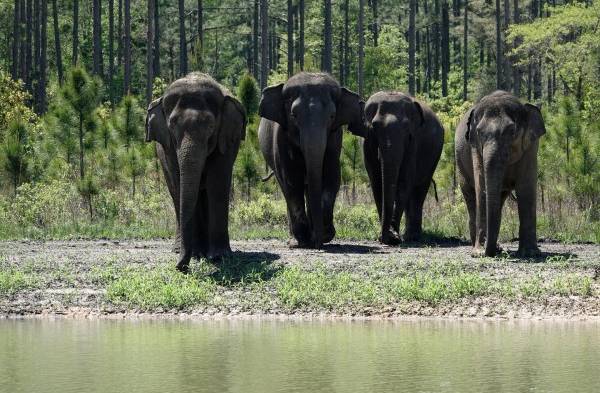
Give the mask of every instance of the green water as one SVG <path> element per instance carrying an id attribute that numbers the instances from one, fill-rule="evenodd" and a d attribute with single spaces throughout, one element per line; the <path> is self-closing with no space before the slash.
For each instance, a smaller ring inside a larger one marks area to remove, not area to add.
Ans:
<path id="1" fill-rule="evenodd" d="M 40 320 L 0 320 L 0 392 L 249 392 L 532 392 L 600 392 L 600 324 L 567 322 L 461 322 L 439 321 L 407 322 L 339 322 L 179 321 Z"/>

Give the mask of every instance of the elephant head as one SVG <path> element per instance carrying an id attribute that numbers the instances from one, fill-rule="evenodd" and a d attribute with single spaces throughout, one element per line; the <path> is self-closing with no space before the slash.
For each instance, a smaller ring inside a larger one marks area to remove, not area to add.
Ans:
<path id="1" fill-rule="evenodd" d="M 291 143 L 300 150 L 304 161 L 307 187 L 307 205 L 308 215 L 312 225 L 311 243 L 315 247 L 321 247 L 323 237 L 322 184 L 324 156 L 327 147 L 329 135 L 344 125 L 348 125 L 349 130 L 356 135 L 363 135 L 364 130 L 363 111 L 364 104 L 356 93 L 341 87 L 329 74 L 315 73 L 300 73 L 290 78 L 285 84 L 268 87 L 263 91 L 259 109 L 260 116 L 280 124 Z"/>
<path id="2" fill-rule="evenodd" d="M 467 130 L 465 136 L 472 148 L 474 167 L 474 176 L 485 196 L 486 216 L 486 238 L 485 255 L 494 256 L 497 251 L 496 245 L 500 228 L 502 203 L 502 191 L 507 185 L 503 184 L 506 171 L 509 166 L 519 162 L 524 155 L 545 132 L 545 128 L 541 112 L 537 107 L 530 104 L 523 104 L 512 94 L 502 91 L 496 91 L 482 99 L 470 112 L 468 116 Z M 479 203 L 485 201 L 482 196 Z"/>
<path id="3" fill-rule="evenodd" d="M 197 217 L 195 213 L 205 165 L 208 157 L 214 154 L 231 154 L 231 149 L 239 139 L 244 139 L 246 118 L 245 111 L 239 102 L 215 81 L 207 75 L 195 73 L 187 76 L 172 83 L 161 98 L 152 103 L 148 111 L 147 120 L 146 141 L 155 141 L 161 144 L 166 151 L 175 152 L 179 176 L 179 220 L 181 228 L 181 258 L 189 261 L 192 251 Z"/>
<path id="4" fill-rule="evenodd" d="M 424 116 L 422 107 L 418 102 L 408 95 L 398 92 L 378 92 L 369 98 L 365 106 L 366 124 L 368 128 L 367 138 L 372 138 L 377 144 L 382 177 L 382 196 L 381 207 L 382 228 L 389 229 L 397 193 L 397 181 L 401 167 L 410 168 L 411 159 L 414 164 L 414 150 L 415 135 L 424 123 Z M 382 241 L 387 242 L 389 237 L 396 234 L 382 233 Z"/>

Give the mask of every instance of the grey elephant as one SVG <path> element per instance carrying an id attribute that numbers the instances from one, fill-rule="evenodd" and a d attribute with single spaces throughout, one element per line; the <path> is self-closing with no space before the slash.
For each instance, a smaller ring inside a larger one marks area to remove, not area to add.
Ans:
<path id="1" fill-rule="evenodd" d="M 379 217 L 381 226 L 380 242 L 389 245 L 396 245 L 400 243 L 399 226 L 403 213 L 406 212 L 406 225 L 403 237 L 405 241 L 415 241 L 420 238 L 422 230 L 423 205 L 431 183 L 433 175 L 441 155 L 444 139 L 443 127 L 431 109 L 426 105 L 401 92 L 378 92 L 371 96 L 365 106 L 367 132 L 363 145 L 364 159 Z"/>
<path id="2" fill-rule="evenodd" d="M 191 256 L 219 257 L 231 253 L 228 230 L 228 219 L 229 197 L 233 167 L 240 143 L 245 137 L 246 116 L 244 108 L 227 90 L 208 75 L 193 73 L 172 83 L 166 90 L 163 96 L 149 105 L 146 121 L 146 141 L 156 141 L 157 154 L 161 162 L 166 182 L 174 204 L 177 221 L 177 235 L 175 248 L 181 249 L 177 267 L 180 271 L 187 272 Z"/>
<path id="3" fill-rule="evenodd" d="M 518 98 L 505 91 L 497 91 L 484 97 L 470 110 L 464 116 L 458 126 L 455 136 L 455 152 L 459 184 L 465 199 L 469 215 L 469 224 L 471 241 L 473 245 L 473 256 L 495 256 L 500 250 L 497 244 L 501 221 L 501 213 L 504 202 L 511 191 L 515 191 L 517 200 L 520 225 L 519 232 L 519 256 L 535 256 L 541 254 L 537 244 L 536 225 L 537 154 L 539 139 L 545 132 L 544 122 L 540 111 L 536 106 L 521 103 Z"/>
<path id="4" fill-rule="evenodd" d="M 361 135 L 364 130 L 363 117 L 363 103 L 358 95 L 340 86 L 336 80 L 328 74 L 318 73 L 300 73 L 288 79 L 287 83 L 265 88 L 259 106 L 259 113 L 262 118 L 259 127 L 259 140 L 262 153 L 268 165 L 274 173 L 286 200 L 290 232 L 297 242 L 292 244 L 302 247 L 319 248 L 334 238 L 333 210 L 340 183 L 340 155 L 342 143 L 342 126 L 346 124 L 351 132 Z"/>

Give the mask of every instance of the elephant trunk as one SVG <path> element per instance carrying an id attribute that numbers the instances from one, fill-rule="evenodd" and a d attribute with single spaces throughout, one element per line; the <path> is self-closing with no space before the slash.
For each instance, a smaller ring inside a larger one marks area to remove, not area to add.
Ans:
<path id="1" fill-rule="evenodd" d="M 486 194 L 486 233 L 485 256 L 495 256 L 497 252 L 497 242 L 500 230 L 502 207 L 502 199 L 501 194 L 502 190 L 502 186 L 506 164 L 506 159 L 499 149 L 486 152 L 484 148 L 484 177 Z"/>
<path id="2" fill-rule="evenodd" d="M 314 130 L 314 132 L 309 132 L 305 133 L 306 137 L 301 138 L 301 145 L 305 161 L 307 180 L 307 208 L 311 226 L 311 245 L 316 248 L 322 247 L 324 236 L 324 224 L 322 200 L 322 189 L 323 167 L 324 155 L 327 142 L 327 134 L 322 130 Z"/>
<path id="3" fill-rule="evenodd" d="M 403 157 L 403 151 L 392 150 L 388 147 L 380 146 L 379 150 L 382 178 L 382 213 L 381 222 L 382 238 L 384 241 L 391 226 L 393 215 L 394 206 L 397 194 L 397 187 L 400 167 Z"/>
<path id="4" fill-rule="evenodd" d="M 197 142 L 186 136 L 182 141 L 178 156 L 180 172 L 180 217 L 181 239 L 181 256 L 180 261 L 187 264 L 192 255 L 196 233 L 196 209 L 198 201 L 200 183 L 206 159 L 206 144 Z"/>

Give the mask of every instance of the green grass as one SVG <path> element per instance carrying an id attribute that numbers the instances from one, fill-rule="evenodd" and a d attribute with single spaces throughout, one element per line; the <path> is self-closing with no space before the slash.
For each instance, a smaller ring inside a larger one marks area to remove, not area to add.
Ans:
<path id="1" fill-rule="evenodd" d="M 5 270 L 0 270 L 0 295 L 13 295 L 18 292 L 27 289 L 31 288 L 35 286 L 37 281 L 35 276 L 31 274 L 22 271 L 9 268 Z"/>
<path id="2" fill-rule="evenodd" d="M 213 281 L 208 279 L 202 279 L 194 275 L 183 275 L 172 268 L 160 268 L 156 270 L 130 270 L 117 277 L 107 277 L 108 283 L 106 290 L 107 299 L 112 303 L 125 305 L 129 308 L 135 308 L 147 311 L 154 310 L 161 308 L 169 310 L 173 309 L 182 310 L 200 304 L 206 303 L 214 297 L 215 285 Z"/>

